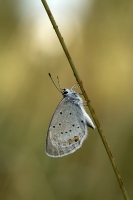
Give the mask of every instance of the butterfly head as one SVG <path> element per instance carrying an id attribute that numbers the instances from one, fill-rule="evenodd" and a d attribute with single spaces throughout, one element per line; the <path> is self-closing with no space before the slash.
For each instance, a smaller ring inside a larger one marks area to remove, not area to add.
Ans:
<path id="1" fill-rule="evenodd" d="M 70 90 L 66 88 L 64 88 L 62 92 L 61 92 L 64 98 L 68 97 L 69 99 L 75 102 L 75 101 L 79 103 L 80 102 L 82 102 L 82 100 L 78 94 L 79 93 L 77 93 L 73 90 L 72 89 Z"/>
<path id="2" fill-rule="evenodd" d="M 69 95 L 71 92 L 69 89 L 65 88 L 64 88 L 62 92 L 61 92 L 64 97 L 69 96 Z"/>

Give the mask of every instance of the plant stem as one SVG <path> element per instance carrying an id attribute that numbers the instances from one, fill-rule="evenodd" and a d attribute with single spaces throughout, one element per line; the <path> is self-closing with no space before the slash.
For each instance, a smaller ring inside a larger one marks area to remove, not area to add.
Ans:
<path id="1" fill-rule="evenodd" d="M 81 80 L 76 68 L 72 59 L 68 51 L 67 47 L 61 34 L 53 16 L 47 3 L 45 0 L 41 0 L 43 4 L 51 22 L 59 40 L 63 49 L 65 53 L 72 70 L 77 81 L 81 89 L 82 93 L 84 97 L 87 102 L 87 104 L 91 113 L 93 119 L 95 123 L 101 138 L 108 155 L 113 168 L 120 186 L 122 192 L 125 200 L 129 200 L 129 198 L 125 187 L 119 172 L 118 168 L 116 164 L 113 156 L 107 141 L 104 135 L 97 117 L 93 108 L 90 103 L 90 101 L 85 90 L 83 86 L 83 82 Z"/>

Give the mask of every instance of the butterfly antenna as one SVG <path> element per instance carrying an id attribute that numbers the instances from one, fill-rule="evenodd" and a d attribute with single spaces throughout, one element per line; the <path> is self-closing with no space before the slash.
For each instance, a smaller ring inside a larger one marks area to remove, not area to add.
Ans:
<path id="1" fill-rule="evenodd" d="M 61 90 L 63 89 L 60 88 L 59 81 L 58 82 L 59 88 L 58 88 L 52 78 L 51 74 L 49 72 L 48 74 L 53 83 L 57 89 L 58 91 L 62 93 Z M 57 77 L 57 79 L 58 79 L 58 78 Z"/>
<path id="2" fill-rule="evenodd" d="M 58 84 L 60 91 L 63 90 L 65 90 L 60 87 L 59 78 L 57 75 Z"/>

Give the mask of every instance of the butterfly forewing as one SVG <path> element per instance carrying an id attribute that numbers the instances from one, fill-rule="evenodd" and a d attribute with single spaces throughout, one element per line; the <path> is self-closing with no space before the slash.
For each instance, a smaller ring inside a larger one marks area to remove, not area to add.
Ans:
<path id="1" fill-rule="evenodd" d="M 46 153 L 54 157 L 58 157 L 61 156 L 66 155 L 75 151 L 76 151 L 76 149 L 80 148 L 83 142 L 87 135 L 87 128 L 83 115 L 83 113 L 79 105 L 74 103 L 72 100 L 67 97 L 61 101 L 57 107 L 50 123 L 47 135 L 46 146 Z"/>

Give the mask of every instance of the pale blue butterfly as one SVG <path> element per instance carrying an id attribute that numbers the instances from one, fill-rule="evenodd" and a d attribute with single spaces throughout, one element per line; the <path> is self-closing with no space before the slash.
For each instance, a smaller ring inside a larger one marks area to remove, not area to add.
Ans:
<path id="1" fill-rule="evenodd" d="M 87 126 L 88 126 L 93 129 L 95 129 L 95 126 L 92 121 L 88 114 L 86 112 L 83 105 L 83 101 L 79 94 L 74 91 L 75 86 L 70 89 L 60 89 L 61 94 L 62 92 L 63 98 L 57 107 L 54 113 L 49 126 L 47 134 L 46 143 L 46 153 L 48 156 L 55 157 L 61 157 L 70 154 L 74 152 L 81 147 L 84 140 L 86 139 L 87 135 Z M 52 76 L 49 73 L 50 77 Z"/>

